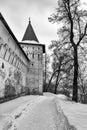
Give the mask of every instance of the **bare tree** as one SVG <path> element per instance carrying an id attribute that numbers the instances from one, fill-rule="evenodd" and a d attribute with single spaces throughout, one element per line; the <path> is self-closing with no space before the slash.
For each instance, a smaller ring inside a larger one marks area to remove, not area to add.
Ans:
<path id="1" fill-rule="evenodd" d="M 81 48 L 83 47 L 79 48 L 79 54 L 80 56 L 78 60 L 79 62 L 79 71 L 78 78 L 78 82 L 79 86 L 78 84 L 79 88 L 79 94 L 80 92 L 79 97 L 79 101 L 83 103 L 85 103 L 85 97 L 87 94 L 87 48 L 85 45 L 85 48 Z"/>
<path id="2" fill-rule="evenodd" d="M 49 54 L 46 53 L 44 56 L 44 60 L 43 64 L 44 62 L 43 67 L 44 65 L 43 75 L 44 79 L 43 77 L 43 90 L 45 93 L 47 86 L 47 84 L 49 77 L 50 70 L 49 69 L 50 58 Z"/>
<path id="3" fill-rule="evenodd" d="M 52 54 L 53 59 L 52 68 L 53 71 L 47 87 L 47 90 L 50 86 L 53 78 L 55 80 L 54 85 L 55 83 L 54 88 L 54 93 L 56 94 L 58 87 L 60 84 L 60 82 L 64 83 L 66 78 L 67 81 L 67 78 L 70 72 L 73 67 L 73 58 L 70 56 L 71 52 L 70 48 L 72 47 L 68 46 L 67 47 L 61 46 L 63 45 L 59 42 L 53 41 L 49 48 L 50 50 L 51 48 L 53 53 Z"/>
<path id="4" fill-rule="evenodd" d="M 73 49 L 74 66 L 74 70 L 73 73 L 74 71 L 73 84 L 73 95 L 72 100 L 76 101 L 77 103 L 78 99 L 78 47 L 82 45 L 83 43 L 87 42 L 87 22 L 86 24 L 87 18 L 87 12 L 86 10 L 82 10 L 80 7 L 80 0 L 58 0 L 58 5 L 56 9 L 56 12 L 52 14 L 50 18 L 49 17 L 49 21 L 54 22 L 56 22 L 60 24 L 60 23 L 62 24 L 59 30 L 58 29 L 58 34 L 60 37 L 59 42 L 60 40 L 63 44 L 64 46 L 65 42 L 67 44 L 71 44 L 71 45 Z"/>

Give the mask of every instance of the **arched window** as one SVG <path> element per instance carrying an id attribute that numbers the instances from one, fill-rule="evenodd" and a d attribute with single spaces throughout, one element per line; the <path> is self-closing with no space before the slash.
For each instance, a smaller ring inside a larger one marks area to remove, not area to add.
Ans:
<path id="1" fill-rule="evenodd" d="M 12 65 L 15 57 L 15 53 L 13 51 L 12 56 L 13 54 L 13 59 L 12 59 L 11 63 Z"/>
<path id="2" fill-rule="evenodd" d="M 20 59 L 18 57 L 18 62 L 17 67 L 19 68 Z"/>
<path id="3" fill-rule="evenodd" d="M 4 60 L 7 52 L 8 48 L 8 46 L 6 42 L 3 46 L 3 58 Z"/>
<path id="4" fill-rule="evenodd" d="M 18 56 L 17 65 L 16 65 L 19 69 L 19 58 Z"/>
<path id="5" fill-rule="evenodd" d="M 0 36 L 0 51 L 1 49 L 1 48 L 4 43 L 2 38 Z"/>
<path id="6" fill-rule="evenodd" d="M 14 52 L 13 64 L 14 65 L 15 65 L 16 59 L 16 54 Z"/>
<path id="7" fill-rule="evenodd" d="M 9 63 L 12 63 L 13 57 L 13 51 L 11 49 L 10 54 Z"/>
<path id="8" fill-rule="evenodd" d="M 8 49 L 9 52 L 8 63 L 11 55 L 11 48 Z"/>
<path id="9" fill-rule="evenodd" d="M 17 58 L 17 54 L 15 57 L 15 61 L 14 66 L 16 66 L 18 57 Z"/>
<path id="10" fill-rule="evenodd" d="M 4 44 L 5 53 L 3 58 L 4 58 L 7 62 L 10 54 L 9 51 L 9 48 L 7 44 Z"/>

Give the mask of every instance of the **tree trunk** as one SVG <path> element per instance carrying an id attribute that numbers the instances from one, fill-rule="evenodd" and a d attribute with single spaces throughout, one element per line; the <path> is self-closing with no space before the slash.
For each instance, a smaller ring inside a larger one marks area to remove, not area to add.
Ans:
<path id="1" fill-rule="evenodd" d="M 61 65 L 62 61 L 61 56 L 59 61 L 61 62 L 59 64 L 57 73 L 59 73 L 57 75 L 55 87 L 54 93 L 55 95 L 57 93 L 57 89 L 59 82 L 58 82 L 61 69 Z"/>
<path id="2" fill-rule="evenodd" d="M 56 81 L 54 93 L 55 95 L 57 92 L 58 83 L 59 75 L 59 71 L 56 79 Z"/>
<path id="3" fill-rule="evenodd" d="M 72 100 L 76 102 L 78 101 L 78 49 L 76 45 L 75 44 L 74 51 L 74 72 L 73 85 L 73 95 Z"/>
<path id="4" fill-rule="evenodd" d="M 49 87 L 50 87 L 51 82 L 55 73 L 53 73 L 49 81 L 48 85 L 46 89 L 46 93 L 47 92 Z"/>

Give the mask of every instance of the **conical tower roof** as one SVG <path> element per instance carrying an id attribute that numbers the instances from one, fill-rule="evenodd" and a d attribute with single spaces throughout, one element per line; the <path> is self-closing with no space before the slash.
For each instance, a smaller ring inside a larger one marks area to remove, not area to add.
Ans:
<path id="1" fill-rule="evenodd" d="M 24 35 L 22 41 L 34 41 L 39 42 L 34 31 L 32 26 L 31 23 L 30 19 L 29 18 L 29 23 L 26 30 Z"/>

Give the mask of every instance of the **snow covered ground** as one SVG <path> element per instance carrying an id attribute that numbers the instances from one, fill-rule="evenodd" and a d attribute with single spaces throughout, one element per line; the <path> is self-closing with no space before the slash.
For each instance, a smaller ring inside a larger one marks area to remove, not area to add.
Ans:
<path id="1" fill-rule="evenodd" d="M 67 117 L 70 124 L 74 125 L 77 130 L 87 130 L 87 104 L 82 104 L 69 101 L 65 100 L 59 100 L 59 105 L 60 103 L 61 108 L 63 111 L 65 116 Z"/>
<path id="2" fill-rule="evenodd" d="M 87 122 L 86 124 L 87 118 L 87 105 L 83 105 L 81 104 L 68 101 L 66 96 L 62 95 L 56 95 L 49 93 L 44 93 L 44 95 L 42 96 L 26 96 L 18 98 L 9 102 L 0 104 L 0 130 L 87 130 Z"/>
<path id="3" fill-rule="evenodd" d="M 67 98 L 66 96 L 61 94 L 57 95 L 56 95 L 49 93 L 45 93 L 46 96 L 56 96 L 56 103 L 59 104 L 59 105 L 61 108 L 64 114 L 67 118 L 69 122 L 70 125 L 71 123 L 71 126 L 76 126 L 74 127 L 78 130 L 87 130 L 87 104 L 76 103 L 68 100 L 68 96 Z"/>

